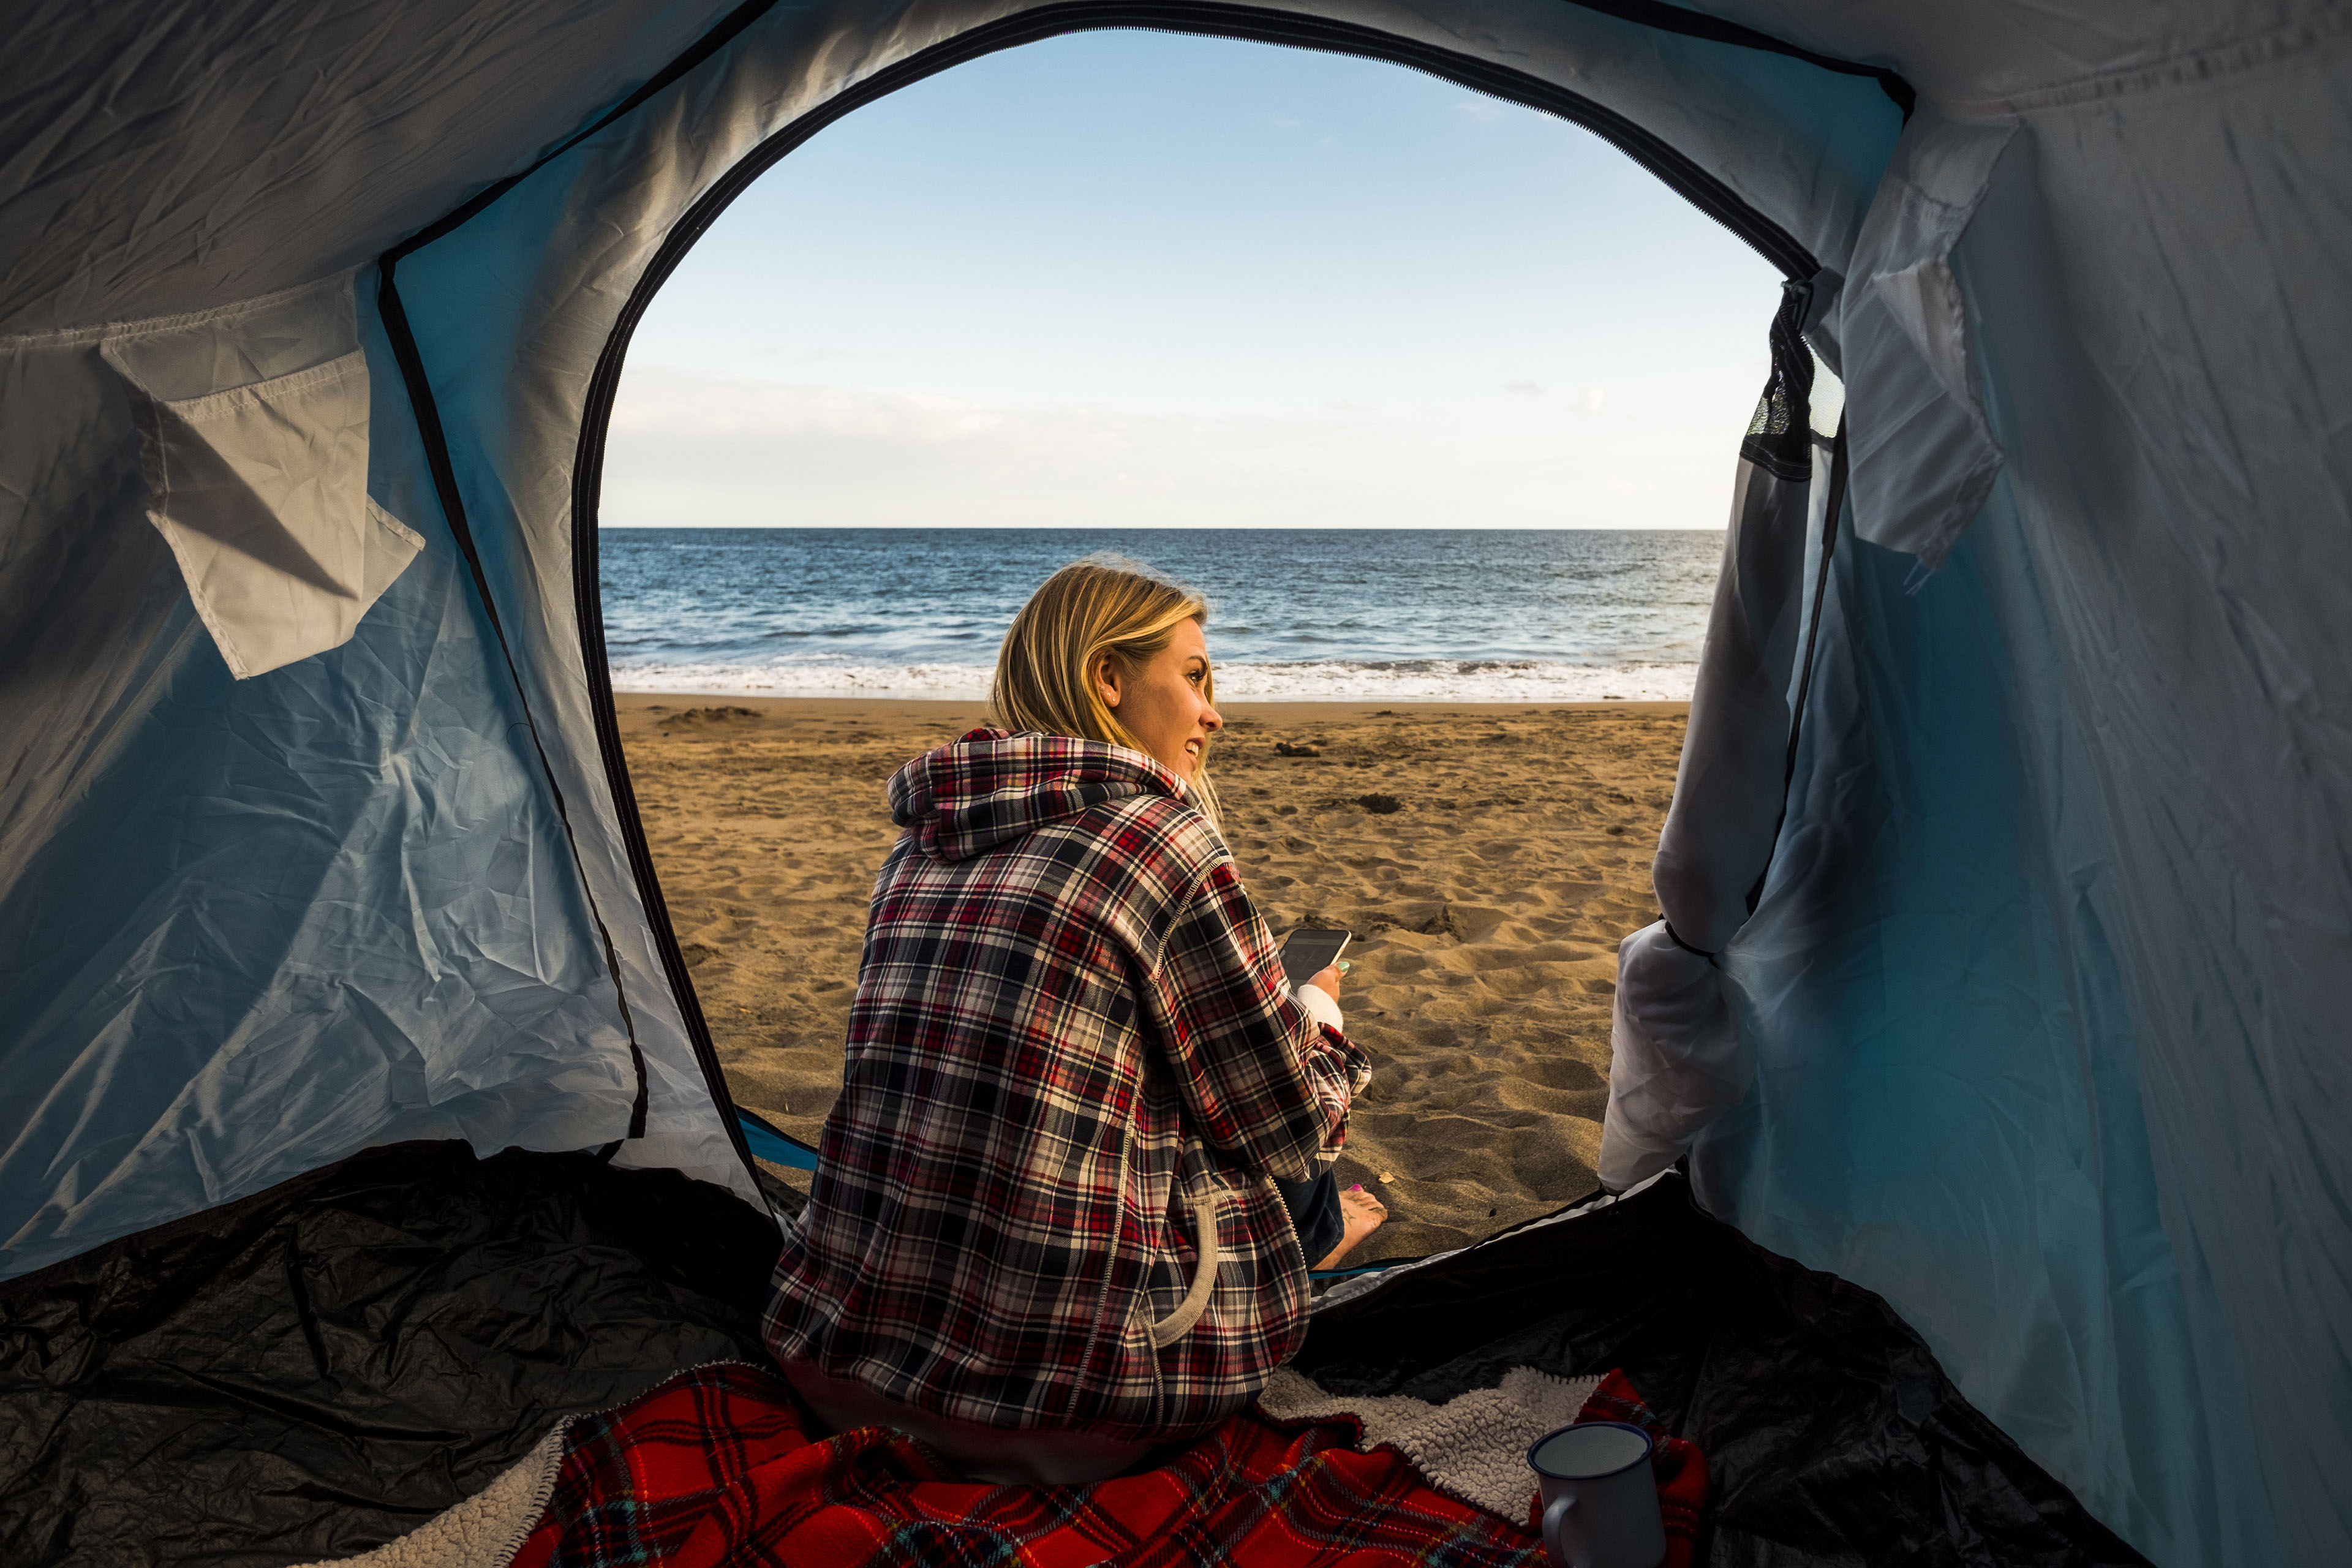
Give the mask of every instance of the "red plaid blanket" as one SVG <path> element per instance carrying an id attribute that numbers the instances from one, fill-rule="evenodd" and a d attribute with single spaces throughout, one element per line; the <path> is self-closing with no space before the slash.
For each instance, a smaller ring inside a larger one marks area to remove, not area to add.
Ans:
<path id="1" fill-rule="evenodd" d="M 1280 1568 L 1317 1565 L 1542 1568 L 1543 1551 L 1530 1532 L 1435 1491 L 1394 1448 L 1357 1453 L 1351 1420 L 1277 1425 L 1251 1411 L 1236 1415 L 1157 1470 L 1081 1488 L 1003 1488 L 947 1480 L 921 1447 L 880 1427 L 811 1441 L 795 1401 L 782 1379 L 747 1364 L 722 1363 L 688 1371 L 625 1406 L 575 1422 L 547 1510 L 514 1560 L 515 1568 L 790 1564 L 845 1568 L 866 1564 L 1033 1565 L 1036 1568 L 1186 1568 L 1210 1561 Z M 1669 1568 L 1687 1568 L 1705 1471 L 1694 1447 L 1668 1438 L 1659 1473 L 1680 1486 L 1668 1506 Z M 1615 1373 L 1593 1398 L 1618 1402 L 1593 1414 L 1655 1423 Z"/>

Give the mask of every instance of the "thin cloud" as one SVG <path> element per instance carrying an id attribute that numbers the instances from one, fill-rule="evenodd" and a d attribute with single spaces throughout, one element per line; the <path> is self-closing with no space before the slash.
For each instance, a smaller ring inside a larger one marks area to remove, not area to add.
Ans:
<path id="1" fill-rule="evenodd" d="M 1625 450 L 1596 426 L 1584 437 L 1566 431 L 1534 405 L 1502 416 L 1434 408 L 1271 415 L 1203 415 L 1076 407 L 997 407 L 932 395 L 709 377 L 640 363 L 625 381 L 611 426 L 601 520 L 614 526 L 1308 526 L 1700 527 L 1721 512 L 1728 466 L 1668 461 Z M 1623 487 L 1633 468 L 1654 468 L 1664 482 Z"/>

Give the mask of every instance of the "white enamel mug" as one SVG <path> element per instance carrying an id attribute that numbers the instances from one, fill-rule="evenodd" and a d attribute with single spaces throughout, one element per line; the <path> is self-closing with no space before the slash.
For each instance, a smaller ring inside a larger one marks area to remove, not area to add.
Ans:
<path id="1" fill-rule="evenodd" d="M 1651 1461 L 1655 1443 L 1641 1426 L 1612 1421 L 1591 1421 L 1559 1428 L 1532 1444 L 1527 1458 L 1538 1476 L 1543 1507 L 1541 1532 L 1549 1563 L 1556 1568 L 1658 1568 L 1665 1558 L 1666 1545 Z"/>

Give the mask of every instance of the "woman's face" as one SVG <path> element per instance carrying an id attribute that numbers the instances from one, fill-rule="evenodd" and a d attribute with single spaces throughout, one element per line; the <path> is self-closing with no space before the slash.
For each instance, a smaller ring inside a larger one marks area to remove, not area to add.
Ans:
<path id="1" fill-rule="evenodd" d="M 1224 722 L 1204 696 L 1210 667 L 1202 628 L 1198 621 L 1188 620 L 1178 626 L 1169 647 L 1140 668 L 1125 668 L 1108 655 L 1098 662 L 1095 674 L 1102 697 L 1122 725 L 1151 755 L 1184 780 L 1196 776 L 1209 739 Z"/>

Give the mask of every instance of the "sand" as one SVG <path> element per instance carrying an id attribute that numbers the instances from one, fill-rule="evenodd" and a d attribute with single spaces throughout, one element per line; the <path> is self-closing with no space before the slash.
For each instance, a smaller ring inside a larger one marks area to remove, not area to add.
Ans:
<path id="1" fill-rule="evenodd" d="M 1351 1262 L 1455 1247 L 1592 1191 L 1605 1090 L 1616 942 L 1655 916 L 1648 869 L 1682 742 L 1686 704 L 1612 702 L 1569 705 L 1236 704 L 1211 759 L 1243 877 L 1277 934 L 1297 924 L 1344 925 L 1356 932 L 1344 1001 L 1350 1032 L 1377 1063 L 1371 1087 L 1358 1100 L 1339 1179 L 1377 1189 L 1391 1218 Z M 901 762 L 983 721 L 980 706 L 939 702 L 628 696 L 619 698 L 624 741 L 665 896 L 737 1100 L 812 1142 L 835 1092 L 871 879 L 892 837 L 883 784 Z M 1278 755 L 1276 743 L 1318 748 L 1313 758 Z"/>

